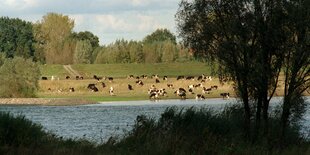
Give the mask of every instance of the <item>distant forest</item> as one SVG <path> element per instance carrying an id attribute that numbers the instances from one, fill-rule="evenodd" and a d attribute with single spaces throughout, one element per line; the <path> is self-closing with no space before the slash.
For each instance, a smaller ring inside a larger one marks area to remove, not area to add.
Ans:
<path id="1" fill-rule="evenodd" d="M 104 63 L 149 63 L 172 62 L 183 62 L 193 60 L 193 57 L 189 49 L 185 48 L 176 42 L 176 36 L 166 29 L 159 29 L 148 35 L 141 41 L 128 40 L 120 39 L 108 45 L 100 46 L 98 37 L 89 31 L 79 32 L 73 32 L 74 24 L 74 20 L 70 19 L 68 16 L 56 13 L 47 13 L 40 21 L 33 23 L 16 18 L 0 17 L 0 53 L 4 53 L 9 59 L 17 56 L 25 58 L 29 58 L 35 61 L 46 64 L 90 64 L 95 63 L 99 64 Z"/>

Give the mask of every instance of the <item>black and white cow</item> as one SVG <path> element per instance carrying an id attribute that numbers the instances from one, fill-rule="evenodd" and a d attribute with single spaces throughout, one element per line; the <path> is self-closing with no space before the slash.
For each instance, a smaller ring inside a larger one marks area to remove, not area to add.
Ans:
<path id="1" fill-rule="evenodd" d="M 229 93 L 220 93 L 220 96 L 222 96 L 224 100 L 225 98 L 228 99 L 229 99 L 230 95 Z"/>
<path id="2" fill-rule="evenodd" d="M 173 93 L 177 95 L 180 97 L 182 98 L 180 99 L 186 99 L 186 90 L 184 88 L 180 88 Z"/>
<path id="3" fill-rule="evenodd" d="M 201 94 L 197 94 L 195 98 L 197 100 L 204 100 L 205 98 L 205 96 Z"/>
<path id="4" fill-rule="evenodd" d="M 203 87 L 202 93 L 205 94 L 210 94 L 210 93 L 212 89 L 213 88 L 207 88 Z"/>
<path id="5" fill-rule="evenodd" d="M 94 92 L 98 92 L 99 91 L 95 84 L 89 84 L 87 88 L 93 91 Z"/>

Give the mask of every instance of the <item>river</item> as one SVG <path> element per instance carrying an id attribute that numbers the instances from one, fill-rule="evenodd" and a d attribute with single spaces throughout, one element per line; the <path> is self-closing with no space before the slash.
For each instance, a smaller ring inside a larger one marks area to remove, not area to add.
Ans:
<path id="1" fill-rule="evenodd" d="M 155 118 L 159 118 L 161 113 L 167 108 L 174 106 L 179 108 L 200 107 L 214 108 L 216 110 L 220 110 L 227 104 L 232 103 L 236 103 L 236 99 L 230 99 L 226 100 L 220 99 L 208 99 L 203 101 L 189 100 L 166 100 L 152 101 L 148 100 L 142 101 L 129 101 L 107 102 L 89 105 L 69 106 L 20 106 L 4 105 L 0 106 L 0 111 L 4 111 L 9 112 L 15 115 L 23 115 L 34 122 L 42 125 L 46 131 L 49 131 L 65 138 L 83 138 L 100 143 L 106 141 L 111 136 L 121 136 L 128 131 L 131 130 L 137 116 L 143 114 Z M 305 128 L 310 128 L 310 112 L 309 107 L 305 115 L 303 123 Z M 278 98 L 274 98 L 271 103 L 277 103 L 282 99 Z M 307 97 L 307 101 L 310 101 L 310 97 Z"/>

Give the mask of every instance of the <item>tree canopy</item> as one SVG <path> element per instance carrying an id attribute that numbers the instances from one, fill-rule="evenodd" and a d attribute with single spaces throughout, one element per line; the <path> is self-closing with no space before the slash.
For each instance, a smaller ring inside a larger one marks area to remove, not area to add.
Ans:
<path id="1" fill-rule="evenodd" d="M 176 39 L 175 35 L 174 35 L 167 29 L 157 29 L 157 30 L 150 34 L 146 36 L 143 40 L 144 43 L 150 43 L 166 41 L 168 40 L 175 44 L 176 44 Z"/>
<path id="2" fill-rule="evenodd" d="M 7 57 L 13 58 L 15 56 L 21 56 L 26 58 L 30 58 L 34 56 L 34 47 L 33 45 L 35 42 L 33 35 L 32 28 L 32 24 L 29 22 L 24 21 L 20 19 L 16 18 L 0 17 L 0 52 L 1 52 L 5 53 Z"/>
<path id="3" fill-rule="evenodd" d="M 284 87 L 290 87 L 292 92 L 300 94 L 304 91 L 309 88 L 309 40 L 309 0 L 294 1 L 242 0 L 227 0 L 223 1 L 213 0 L 199 0 L 189 1 L 183 0 L 176 15 L 179 34 L 182 38 L 185 45 L 193 50 L 195 57 L 199 57 L 216 62 L 218 65 L 218 72 L 221 80 L 228 77 L 234 81 L 237 95 L 241 98 L 244 106 L 245 116 L 245 128 L 248 132 L 251 127 L 251 120 L 255 119 L 256 136 L 260 132 L 261 118 L 263 116 L 264 124 L 264 134 L 268 129 L 269 103 L 275 92 L 278 85 L 280 72 L 286 62 L 291 70 L 285 71 L 291 75 L 286 74 L 287 80 L 297 78 L 296 75 L 300 75 L 300 88 L 288 86 L 291 80 L 288 80 Z M 291 113 L 290 108 L 282 111 L 288 110 L 287 119 Z M 286 124 L 288 119 L 283 120 L 282 124 Z M 301 88 L 303 91 L 295 92 Z M 297 59 L 301 60 L 297 64 Z M 294 75 L 290 74 L 295 71 Z M 255 106 L 252 106 L 253 102 Z"/>

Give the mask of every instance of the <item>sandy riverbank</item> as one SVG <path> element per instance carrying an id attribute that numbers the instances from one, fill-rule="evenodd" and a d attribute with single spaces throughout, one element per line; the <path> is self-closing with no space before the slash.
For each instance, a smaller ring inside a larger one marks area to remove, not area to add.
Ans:
<path id="1" fill-rule="evenodd" d="M 56 105 L 54 106 L 61 105 L 61 106 L 68 105 L 79 105 L 90 104 L 94 104 L 98 102 L 94 101 L 83 99 L 61 98 L 0 98 L 0 105 Z"/>

